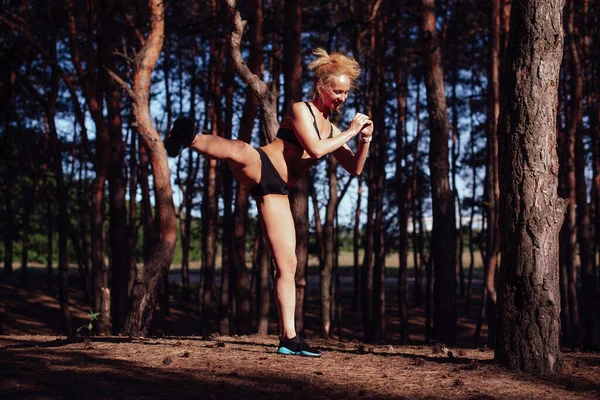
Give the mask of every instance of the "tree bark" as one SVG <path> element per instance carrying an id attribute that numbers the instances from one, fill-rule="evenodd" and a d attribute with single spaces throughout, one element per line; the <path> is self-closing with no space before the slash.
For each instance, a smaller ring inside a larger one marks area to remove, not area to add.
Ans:
<path id="1" fill-rule="evenodd" d="M 134 67 L 133 85 L 132 89 L 113 73 L 110 74 L 124 87 L 131 98 L 137 128 L 151 164 L 155 186 L 155 199 L 157 207 L 157 235 L 153 250 L 145 261 L 143 269 L 138 269 L 131 292 L 130 308 L 124 326 L 124 332 L 130 336 L 147 335 L 156 304 L 158 284 L 167 272 L 173 258 L 176 242 L 175 215 L 166 154 L 159 135 L 153 125 L 149 110 L 151 75 L 161 50 L 164 32 L 164 3 L 160 0 L 149 0 L 150 20 L 150 30 L 144 45 L 137 54 Z"/>
<path id="2" fill-rule="evenodd" d="M 431 176 L 433 219 L 432 242 L 432 255 L 434 271 L 434 339 L 449 345 L 454 345 L 456 341 L 456 232 L 454 195 L 450 187 L 448 151 L 449 128 L 440 45 L 435 22 L 436 17 L 434 0 L 420 0 L 420 24 L 425 62 L 425 80 L 427 91 L 427 102 L 430 121 L 430 141 L 429 164 Z"/>
<path id="3" fill-rule="evenodd" d="M 235 292 L 236 328 L 239 333 L 248 333 L 250 326 L 252 296 L 246 261 L 246 238 L 248 223 L 248 213 L 250 192 L 245 186 L 237 184 L 235 196 L 233 244 L 234 252 L 232 260 L 232 279 L 235 283 Z M 250 7 L 249 18 L 253 19 L 249 27 L 249 38 L 252 44 L 249 51 L 248 68 L 249 73 L 255 76 L 263 76 L 263 58 L 260 50 L 263 46 L 263 33 L 262 0 L 255 0 Z M 246 91 L 246 100 L 244 104 L 239 130 L 238 139 L 250 144 L 256 117 L 258 113 L 259 97 L 247 86 Z M 230 55 L 235 68 L 236 64 L 234 54 Z M 230 42 L 231 52 L 236 49 Z"/>
<path id="4" fill-rule="evenodd" d="M 498 338 L 495 358 L 502 366 L 531 373 L 551 373 L 560 371 L 562 357 L 559 345 L 560 324 L 559 319 L 560 304 L 558 280 L 558 237 L 566 202 L 557 196 L 558 159 L 556 153 L 556 125 L 557 91 L 563 44 L 562 15 L 563 1 L 527 0 L 513 4 L 505 75 L 503 81 L 498 131 L 499 151 L 501 251 L 503 255 L 498 298 Z"/>

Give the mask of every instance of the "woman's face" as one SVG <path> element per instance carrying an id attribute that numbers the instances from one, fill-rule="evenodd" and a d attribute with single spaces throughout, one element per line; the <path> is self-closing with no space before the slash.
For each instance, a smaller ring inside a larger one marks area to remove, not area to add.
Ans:
<path id="1" fill-rule="evenodd" d="M 338 111 L 346 100 L 351 86 L 350 78 L 344 74 L 333 77 L 329 84 L 323 86 L 319 89 L 319 93 L 325 106 L 332 110 Z"/>

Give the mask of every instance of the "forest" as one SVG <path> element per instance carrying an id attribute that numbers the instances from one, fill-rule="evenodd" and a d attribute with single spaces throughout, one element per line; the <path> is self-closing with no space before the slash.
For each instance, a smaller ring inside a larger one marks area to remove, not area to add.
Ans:
<path id="1" fill-rule="evenodd" d="M 185 149 L 177 158 L 168 158 L 163 145 L 177 116 L 191 117 L 198 133 L 243 141 L 257 147 L 270 143 L 292 103 L 313 99 L 314 78 L 308 68 L 317 47 L 355 57 L 362 71 L 341 112 L 331 120 L 342 129 L 358 111 L 370 116 L 375 128 L 365 170 L 357 177 L 345 172 L 334 157 L 325 157 L 292 187 L 289 197 L 296 229 L 296 330 L 326 350 L 378 354 L 378 346 L 429 346 L 445 355 L 457 348 L 472 369 L 479 350 L 493 364 L 538 375 L 585 369 L 589 376 L 560 382 L 576 398 L 600 393 L 600 165 L 600 2 L 585 0 L 414 0 L 361 0 L 304 2 L 297 0 L 157 0 L 120 2 L 113 0 L 4 0 L 0 12 L 0 253 L 4 262 L 0 280 L 0 333 L 1 353 L 9 354 L 11 340 L 36 343 L 35 335 L 63 336 L 66 343 L 99 349 L 122 340 L 145 341 L 154 338 L 199 338 L 233 353 L 245 338 L 263 349 L 279 332 L 274 292 L 274 265 L 253 197 L 233 176 L 226 163 Z M 352 395 L 394 395 L 382 385 Z M 446 397 L 471 396 L 457 378 L 449 385 L 462 391 Z M 215 384 L 208 389 L 217 396 L 235 391 Z M 261 398 L 257 387 L 243 387 L 247 398 Z M 407 350 L 403 356 L 418 366 L 423 359 Z M 162 394 L 167 397 L 178 392 L 174 381 Z M 441 395 L 424 391 L 400 393 L 409 396 Z M 0 388 L 24 395 L 9 383 Z M 337 363 L 350 358 L 340 352 Z M 160 355 L 164 368 L 170 356 Z M 321 371 L 336 369 L 334 362 Z M 142 397 L 154 397 L 151 388 Z"/>

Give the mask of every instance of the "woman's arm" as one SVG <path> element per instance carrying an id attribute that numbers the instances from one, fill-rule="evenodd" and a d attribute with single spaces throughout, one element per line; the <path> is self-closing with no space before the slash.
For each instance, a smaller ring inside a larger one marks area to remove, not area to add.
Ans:
<path id="1" fill-rule="evenodd" d="M 354 154 L 347 144 L 346 144 L 337 150 L 332 153 L 345 170 L 351 174 L 356 176 L 361 174 L 363 170 L 369 152 L 370 142 L 372 140 L 373 128 L 372 120 L 370 123 L 361 130 L 358 147 Z M 333 130 L 339 134 L 337 127 Z"/>
<path id="2" fill-rule="evenodd" d="M 354 136 L 356 136 L 365 125 L 370 123 L 368 117 L 362 114 L 357 114 L 351 122 L 349 128 L 345 132 L 341 132 L 337 135 L 331 138 L 320 140 L 315 130 L 313 123 L 313 117 L 305 104 L 300 102 L 293 105 L 290 116 L 294 131 L 300 143 L 310 156 L 316 158 L 320 158 L 339 149 Z M 328 130 L 324 127 L 323 131 Z"/>

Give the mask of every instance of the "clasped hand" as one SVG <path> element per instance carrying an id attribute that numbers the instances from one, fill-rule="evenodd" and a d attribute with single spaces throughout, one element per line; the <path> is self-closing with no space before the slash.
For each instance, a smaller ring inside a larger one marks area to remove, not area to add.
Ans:
<path id="1" fill-rule="evenodd" d="M 372 136 L 373 132 L 373 123 L 371 119 L 366 115 L 359 113 L 357 113 L 353 119 L 350 124 L 350 129 L 353 129 L 356 133 L 361 135 L 364 139 Z"/>

